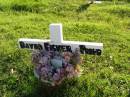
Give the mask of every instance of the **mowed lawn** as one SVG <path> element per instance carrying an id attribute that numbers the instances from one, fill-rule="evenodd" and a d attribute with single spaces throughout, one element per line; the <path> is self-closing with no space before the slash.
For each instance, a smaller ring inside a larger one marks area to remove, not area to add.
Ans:
<path id="1" fill-rule="evenodd" d="M 87 0 L 0 0 L 0 97 L 130 97 L 130 4 L 125 2 L 104 2 L 101 4 L 94 4 L 88 5 L 84 2 Z M 82 55 L 84 59 L 84 63 L 80 65 L 83 69 L 83 75 L 78 78 L 76 78 L 69 80 L 65 80 L 60 86 L 55 89 L 50 88 L 46 88 L 38 79 L 34 77 L 33 70 L 33 65 L 31 62 L 31 54 L 32 52 L 26 49 L 18 49 L 18 39 L 21 38 L 44 39 L 50 39 L 49 26 L 50 23 L 62 23 L 63 25 L 64 40 L 82 41 L 91 42 L 103 42 L 104 46 L 103 52 L 101 56 L 87 55 Z"/>

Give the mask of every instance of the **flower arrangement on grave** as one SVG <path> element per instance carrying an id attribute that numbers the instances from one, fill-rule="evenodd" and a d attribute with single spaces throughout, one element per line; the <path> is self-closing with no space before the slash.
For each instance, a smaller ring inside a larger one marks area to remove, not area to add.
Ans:
<path id="1" fill-rule="evenodd" d="M 72 78 L 80 75 L 81 72 L 79 64 L 81 64 L 81 59 L 80 52 L 77 48 L 75 51 L 76 52 L 71 53 L 73 52 L 65 52 L 49 51 L 44 51 L 46 50 L 38 51 L 34 51 L 32 55 L 32 62 L 34 65 L 34 72 L 35 76 L 41 80 L 43 82 L 51 84 L 53 86 L 58 85 L 66 78 Z"/>

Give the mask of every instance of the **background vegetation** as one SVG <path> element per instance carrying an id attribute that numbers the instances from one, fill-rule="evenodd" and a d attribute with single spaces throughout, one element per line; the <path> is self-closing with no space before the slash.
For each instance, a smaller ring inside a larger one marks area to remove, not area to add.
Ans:
<path id="1" fill-rule="evenodd" d="M 67 40 L 97 42 L 102 42 L 104 45 L 103 54 L 100 56 L 87 55 L 83 55 L 84 59 L 84 64 L 82 64 L 83 71 L 83 75 L 81 77 L 70 80 L 65 80 L 62 85 L 55 89 L 55 88 L 51 90 L 51 88 L 48 89 L 49 93 L 48 97 L 130 97 L 130 3 L 123 1 L 110 2 L 106 1 L 101 4 L 95 4 L 89 5 L 85 4 L 85 0 L 5 0 L 0 0 L 0 97 L 44 97 L 46 93 L 45 87 L 34 77 L 33 72 L 33 66 L 31 63 L 31 51 L 18 48 L 18 38 L 28 38 L 49 39 L 49 27 L 48 29 L 50 23 L 57 23 L 61 22 L 64 27 L 64 39 Z"/>

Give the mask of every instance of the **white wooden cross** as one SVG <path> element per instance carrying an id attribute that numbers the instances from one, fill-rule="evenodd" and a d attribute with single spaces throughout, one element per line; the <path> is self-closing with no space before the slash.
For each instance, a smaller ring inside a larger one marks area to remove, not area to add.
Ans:
<path id="1" fill-rule="evenodd" d="M 44 49 L 48 51 L 50 50 L 51 51 L 68 51 L 73 52 L 76 50 L 74 49 L 79 49 L 82 54 L 88 54 L 97 55 L 101 55 L 103 47 L 103 43 L 96 43 L 88 42 L 72 41 L 64 41 L 63 39 L 62 28 L 62 24 L 50 24 L 50 38 L 52 39 L 48 40 L 34 39 L 20 38 L 19 41 L 19 47 L 21 48 L 25 48 L 34 50 L 35 49 L 42 50 Z"/>

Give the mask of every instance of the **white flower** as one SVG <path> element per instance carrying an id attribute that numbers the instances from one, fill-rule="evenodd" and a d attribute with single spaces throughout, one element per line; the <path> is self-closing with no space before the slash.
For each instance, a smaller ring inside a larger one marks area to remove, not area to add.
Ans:
<path id="1" fill-rule="evenodd" d="M 113 57 L 114 56 L 110 56 L 111 61 Z"/>
<path id="2" fill-rule="evenodd" d="M 14 72 L 13 67 L 11 70 L 11 74 L 15 73 Z"/>
<path id="3" fill-rule="evenodd" d="M 114 69 L 112 66 L 108 67 L 112 70 Z"/>

